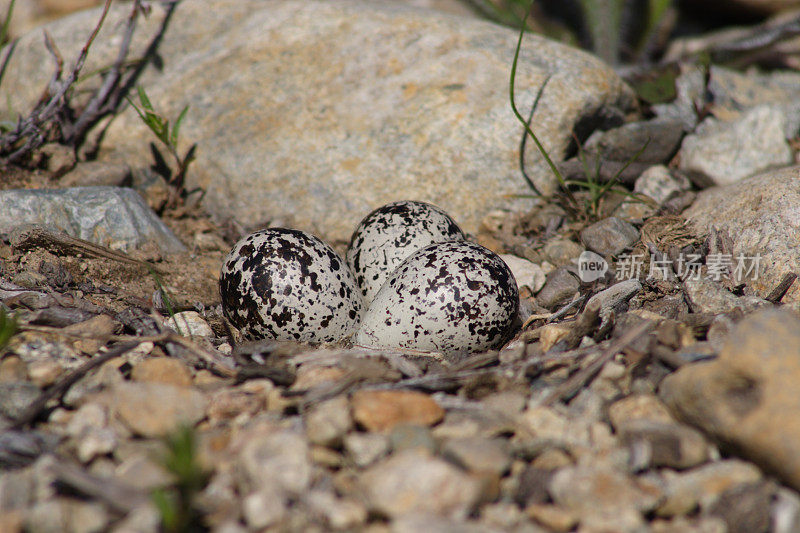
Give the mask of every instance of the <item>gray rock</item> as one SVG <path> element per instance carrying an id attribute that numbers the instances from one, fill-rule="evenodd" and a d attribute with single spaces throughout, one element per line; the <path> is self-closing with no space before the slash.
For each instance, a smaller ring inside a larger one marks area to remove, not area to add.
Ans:
<path id="1" fill-rule="evenodd" d="M 763 476 L 760 470 L 750 463 L 735 459 L 728 459 L 710 463 L 680 474 L 672 474 L 665 476 L 664 498 L 659 504 L 655 514 L 662 516 L 682 516 L 694 510 L 699 506 L 704 510 L 715 503 L 721 494 L 727 489 L 744 484 L 759 481 Z"/>
<path id="2" fill-rule="evenodd" d="M 150 492 L 155 489 L 165 487 L 175 480 L 164 468 L 158 461 L 158 457 L 151 454 L 149 455 L 141 453 L 127 458 L 115 469 L 115 478 L 127 486 Z"/>
<path id="3" fill-rule="evenodd" d="M 111 453 L 118 446 L 118 440 L 115 432 L 109 428 L 93 428 L 78 437 L 76 449 L 78 458 L 84 464 L 91 462 L 94 458 Z"/>
<path id="4" fill-rule="evenodd" d="M 796 272 L 800 263 L 800 248 L 796 244 L 800 238 L 800 214 L 795 207 L 800 204 L 800 192 L 796 186 L 800 176 L 800 166 L 767 172 L 744 180 L 737 184 L 709 189 L 700 193 L 695 202 L 684 214 L 699 233 L 707 232 L 713 227 L 727 232 L 733 240 L 733 263 L 737 266 L 739 256 L 760 258 L 755 269 L 755 276 L 748 273 L 746 260 L 741 282 L 746 282 L 749 289 L 763 298 L 778 284 L 785 273 Z M 800 283 L 796 282 L 783 299 L 787 303 L 800 301 Z"/>
<path id="5" fill-rule="evenodd" d="M 451 410 L 447 412 L 445 419 L 432 430 L 433 436 L 439 441 L 452 438 L 466 438 L 479 436 L 490 437 L 513 430 L 513 416 L 519 412 L 511 410 L 500 412 L 493 408 L 477 410 Z"/>
<path id="6" fill-rule="evenodd" d="M 605 316 L 612 311 L 620 313 L 626 310 L 628 301 L 636 295 L 642 288 L 641 282 L 637 279 L 628 279 L 615 284 L 610 287 L 599 292 L 591 297 L 586 304 L 587 306 L 596 302 L 600 302 L 600 315 Z"/>
<path id="7" fill-rule="evenodd" d="M 489 472 L 499 476 L 505 473 L 511 465 L 511 456 L 505 440 L 475 437 L 471 438 L 450 439 L 442 446 L 442 455 L 469 471 L 476 472 Z"/>
<path id="8" fill-rule="evenodd" d="M 518 477 L 517 483 L 514 494 L 514 499 L 522 508 L 535 504 L 543 504 L 549 500 L 548 487 L 553 474 L 555 470 L 536 467 L 528 464 Z"/>
<path id="9" fill-rule="evenodd" d="M 378 433 L 350 433 L 344 437 L 344 446 L 350 456 L 355 464 L 360 467 L 365 467 L 371 464 L 388 452 L 390 445 L 388 436 Z"/>
<path id="10" fill-rule="evenodd" d="M 130 189 L 111 187 L 77 187 L 72 189 L 38 190 L 10 190 L 0 191 L 0 233 L 10 233 L 17 228 L 27 225 L 42 225 L 56 228 L 76 237 L 118 250 L 129 250 L 150 243 L 156 243 L 164 252 L 175 253 L 185 251 L 185 247 L 144 202 L 136 192 Z"/>
<path id="11" fill-rule="evenodd" d="M 360 480 L 364 490 L 369 507 L 390 517 L 395 517 L 411 513 L 431 513 L 457 519 L 465 518 L 481 497 L 482 488 L 480 480 L 469 476 L 447 462 L 413 451 L 405 451 L 394 455 L 387 460 L 372 467 L 363 474 Z"/>
<path id="12" fill-rule="evenodd" d="M 436 449 L 436 442 L 433 437 L 430 429 L 424 426 L 409 424 L 401 424 L 393 427 L 389 435 L 389 441 L 392 452 L 398 452 L 406 450 L 421 450 L 433 453 Z"/>
<path id="13" fill-rule="evenodd" d="M 353 423 L 350 414 L 348 401 L 345 395 L 314 405 L 305 416 L 306 435 L 311 443 L 326 446 L 341 446 L 343 436 L 351 429 Z"/>
<path id="14" fill-rule="evenodd" d="M 656 165 L 651 167 L 640 175 L 636 181 L 634 187 L 634 192 L 645 194 L 660 204 L 667 200 L 669 197 L 675 193 L 691 189 L 691 183 L 685 177 L 673 175 L 668 168 L 662 165 Z"/>
<path id="15" fill-rule="evenodd" d="M 686 64 L 681 67 L 681 72 L 675 81 L 676 97 L 674 101 L 664 104 L 657 104 L 651 107 L 660 119 L 674 120 L 680 123 L 685 131 L 692 131 L 697 124 L 697 105 L 703 102 L 706 86 L 706 76 L 702 67 L 695 64 Z"/>
<path id="16" fill-rule="evenodd" d="M 127 514 L 124 519 L 115 524 L 115 531 L 123 532 L 146 533 L 155 533 L 161 530 L 161 515 L 153 503 L 148 503 L 139 506 Z"/>
<path id="17" fill-rule="evenodd" d="M 475 17 L 479 15 L 475 10 L 471 9 L 470 6 L 466 5 L 458 0 L 394 0 L 416 7 L 430 9 L 461 16 L 464 17 Z"/>
<path id="18" fill-rule="evenodd" d="M 190 337 L 214 337 L 213 330 L 206 320 L 202 318 L 200 314 L 195 311 L 182 311 L 174 314 L 164 321 L 166 325 L 182 335 Z"/>
<path id="19" fill-rule="evenodd" d="M 570 466 L 558 470 L 550 480 L 549 490 L 554 502 L 578 513 L 584 526 L 601 528 L 611 531 L 633 531 L 643 526 L 644 521 L 641 513 L 649 511 L 655 507 L 661 496 L 659 489 L 653 485 L 645 484 L 616 470 L 586 466 Z"/>
<path id="20" fill-rule="evenodd" d="M 174 431 L 182 424 L 193 425 L 205 416 L 207 402 L 204 396 L 196 390 L 167 384 L 157 383 L 124 382 L 116 385 L 112 392 L 112 411 L 134 434 L 146 437 L 163 437 Z"/>
<path id="21" fill-rule="evenodd" d="M 728 312 L 738 307 L 744 311 L 749 312 L 762 307 L 772 307 L 772 303 L 755 296 L 737 296 L 726 289 L 720 283 L 705 277 L 689 277 L 682 282 L 687 301 L 694 312 L 717 314 Z"/>
<path id="22" fill-rule="evenodd" d="M 715 361 L 685 365 L 662 381 L 660 391 L 662 399 L 679 418 L 703 430 L 718 442 L 736 449 L 741 456 L 749 458 L 794 488 L 800 487 L 800 398 L 796 393 L 800 372 L 800 318 L 786 309 L 758 311 L 739 322 Z"/>
<path id="23" fill-rule="evenodd" d="M 779 70 L 763 73 L 753 70 L 741 71 L 713 65 L 710 70 L 708 89 L 713 98 L 715 114 L 724 114 L 732 118 L 739 116 L 751 108 L 761 105 L 767 105 L 778 108 L 785 117 L 784 137 L 790 139 L 797 135 L 800 123 L 800 74 L 789 70 Z"/>
<path id="24" fill-rule="evenodd" d="M 502 254 L 500 256 L 509 268 L 517 281 L 519 288 L 527 286 L 533 294 L 537 292 L 544 286 L 546 278 L 545 273 L 539 265 L 528 260 L 509 254 Z"/>
<path id="25" fill-rule="evenodd" d="M 696 518 L 678 517 L 671 520 L 656 519 L 650 523 L 651 527 L 650 532 L 653 533 L 728 533 L 726 525 L 720 518 L 714 517 L 700 517 Z"/>
<path id="26" fill-rule="evenodd" d="M 248 526 L 251 528 L 259 530 L 274 525 L 285 517 L 288 512 L 288 499 L 286 495 L 279 487 L 273 486 L 264 486 L 259 490 L 250 494 L 244 498 L 242 506 L 243 513 Z"/>
<path id="27" fill-rule="evenodd" d="M 79 164 L 72 170 L 63 176 L 59 181 L 59 185 L 63 187 L 112 186 L 118 187 L 123 185 L 131 176 L 131 169 L 126 165 L 122 164 L 108 163 L 97 161 L 86 161 Z"/>
<path id="28" fill-rule="evenodd" d="M 639 238 L 639 231 L 631 224 L 616 217 L 608 217 L 593 224 L 585 228 L 580 234 L 581 240 L 589 249 L 603 256 L 616 255 L 634 244 Z"/>
<path id="29" fill-rule="evenodd" d="M 580 286 L 578 279 L 565 268 L 559 268 L 548 275 L 546 283 L 536 296 L 536 300 L 539 305 L 548 309 L 552 309 L 570 300 L 575 293 L 579 290 Z"/>
<path id="30" fill-rule="evenodd" d="M 573 259 L 578 258 L 584 250 L 584 247 L 572 240 L 558 237 L 548 240 L 545 244 L 542 250 L 542 254 L 546 260 L 556 266 L 563 266 L 571 264 Z"/>
<path id="31" fill-rule="evenodd" d="M 769 106 L 759 106 L 749 110 L 733 122 L 724 122 L 712 117 L 706 118 L 693 135 L 688 135 L 684 140 L 681 147 L 680 168 L 688 173 L 697 182 L 702 185 L 725 185 L 737 182 L 771 167 L 788 165 L 792 163 L 792 152 L 784 135 L 785 117 L 779 109 Z"/>
<path id="32" fill-rule="evenodd" d="M 603 159 L 623 162 L 634 161 L 638 163 L 667 163 L 677 151 L 684 133 L 681 121 L 666 119 L 653 119 L 655 120 L 633 122 L 605 131 L 598 131 L 592 134 L 584 145 L 584 149 L 591 153 L 596 153 L 602 155 Z"/>
<path id="33" fill-rule="evenodd" d="M 311 463 L 309 453 L 309 447 L 305 439 L 301 434 L 288 430 L 253 437 L 246 444 L 238 460 L 242 467 L 250 486 L 263 490 L 270 490 L 273 486 L 292 494 L 299 494 L 308 488 L 311 482 Z"/>
<path id="34" fill-rule="evenodd" d="M 45 337 L 40 335 L 29 335 L 18 339 L 20 343 L 13 343 L 12 348 L 13 352 L 29 366 L 44 361 L 55 362 L 65 369 L 73 370 L 85 362 L 83 359 L 70 345 L 65 342 Z"/>
<path id="35" fill-rule="evenodd" d="M 164 67 L 149 67 L 137 82 L 146 87 L 155 107 L 167 117 L 176 117 L 185 105 L 191 106 L 183 124 L 181 153 L 193 142 L 198 143 L 196 162 L 190 167 L 187 186 L 206 189 L 205 203 L 217 216 L 235 216 L 247 225 L 266 219 L 293 217 L 293 224 L 332 239 L 348 239 L 356 223 L 372 209 L 389 201 L 407 198 L 431 201 L 446 209 L 466 231 L 476 231 L 483 215 L 491 209 L 527 205 L 513 195 L 529 192 L 519 173 L 517 158 L 520 126 L 509 109 L 507 80 L 517 32 L 482 20 L 447 15 L 397 4 L 358 1 L 326 2 L 321 1 L 189 0 L 178 5 L 158 52 Z M 552 75 L 534 118 L 535 129 L 554 158 L 561 158 L 572 141 L 570 133 L 578 122 L 601 125 L 632 107 L 633 93 L 609 67 L 590 55 L 536 35 L 526 36 L 517 74 L 517 98 L 523 113 L 527 112 L 545 78 Z M 52 60 L 42 43 L 41 32 L 33 31 L 21 40 L 8 68 L 0 97 L 15 109 L 26 109 L 40 94 L 52 74 Z M 109 126 L 100 160 L 124 160 L 134 168 L 150 166 L 153 135 L 130 108 Z M 65 58 L 75 57 L 98 17 L 96 10 L 73 15 L 46 27 Z M 116 6 L 93 46 L 85 72 L 112 64 L 118 45 L 111 32 L 118 32 L 130 6 Z M 156 3 L 150 18 L 138 27 L 131 57 L 139 57 L 154 34 L 162 12 Z M 552 191 L 556 182 L 531 144 L 527 167 L 543 190 Z"/>
<path id="36" fill-rule="evenodd" d="M 631 462 L 637 470 L 644 470 L 653 467 L 667 467 L 681 470 L 694 467 L 705 462 L 710 458 L 711 448 L 705 437 L 698 431 L 688 426 L 672 423 L 657 422 L 646 420 L 639 420 L 626 424 L 619 434 L 620 440 L 630 448 Z"/>
<path id="37" fill-rule="evenodd" d="M 795 492 L 785 488 L 780 488 L 775 496 L 772 506 L 773 528 L 773 533 L 792 533 L 796 531 L 800 531 L 800 496 Z"/>
<path id="38" fill-rule="evenodd" d="M 32 383 L 20 381 L 13 381 L 9 382 L 0 382 L 0 415 L 13 419 L 18 418 L 24 411 L 40 394 L 40 389 Z"/>
<path id="39" fill-rule="evenodd" d="M 94 502 L 84 502 L 71 499 L 60 498 L 42 501 L 38 503 L 28 510 L 25 523 L 26 530 L 47 533 L 98 533 L 107 529 L 111 517 L 105 509 L 102 504 Z"/>
<path id="40" fill-rule="evenodd" d="M 447 519 L 433 514 L 425 513 L 427 514 L 410 514 L 399 517 L 391 523 L 391 533 L 417 533 L 421 531 L 428 533 L 499 533 L 502 529 L 488 527 L 484 524 L 480 524 L 472 521 Z"/>
<path id="41" fill-rule="evenodd" d="M 4 470 L 3 476 L 0 476 L 0 514 L 10 511 L 26 509 L 33 500 L 35 496 L 35 477 L 32 469 L 26 468 L 27 469 Z"/>
<path id="42" fill-rule="evenodd" d="M 366 522 L 367 516 L 367 509 L 362 503 L 353 499 L 340 498 L 336 496 L 331 492 L 320 490 L 313 490 L 304 496 L 303 500 L 310 508 L 314 512 L 323 516 L 329 527 L 336 530 L 350 530 L 360 527 Z"/>
<path id="43" fill-rule="evenodd" d="M 776 486 L 763 481 L 762 482 L 739 485 L 728 490 L 721 494 L 719 498 L 709 509 L 709 515 L 718 516 L 723 519 L 727 526 L 728 533 L 741 533 L 764 532 L 770 531 L 770 505 L 776 491 Z"/>

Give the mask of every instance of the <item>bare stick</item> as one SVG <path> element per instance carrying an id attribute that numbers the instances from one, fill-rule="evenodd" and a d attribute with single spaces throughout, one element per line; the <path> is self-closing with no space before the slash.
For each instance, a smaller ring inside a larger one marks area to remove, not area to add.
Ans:
<path id="1" fill-rule="evenodd" d="M 46 102 L 36 107 L 29 117 L 21 123 L 21 127 L 3 138 L 3 146 L 6 150 L 18 140 L 29 137 L 23 148 L 16 151 L 7 157 L 7 162 L 12 163 L 17 161 L 36 147 L 44 142 L 44 137 L 40 134 L 41 125 L 54 118 L 64 105 L 62 101 L 70 87 L 74 84 L 85 62 L 88 52 L 102 25 L 109 10 L 112 0 L 106 0 L 100 19 L 82 49 L 72 70 L 64 81 L 54 81 L 50 90 L 51 96 Z M 45 41 L 47 48 L 57 57 L 61 57 L 55 51 L 55 46 L 46 34 Z M 60 78 L 60 66 L 57 65 L 58 78 Z"/>
<path id="2" fill-rule="evenodd" d="M 20 250 L 39 249 L 44 248 L 54 252 L 69 255 L 83 254 L 92 257 L 109 259 L 126 264 L 139 266 L 162 273 L 160 269 L 148 262 L 135 259 L 125 254 L 100 245 L 59 232 L 51 231 L 43 226 L 31 226 L 13 233 L 11 240 L 12 247 Z"/>
<path id="3" fill-rule="evenodd" d="M 140 9 L 141 0 L 135 0 L 126 24 L 125 31 L 117 56 L 111 68 L 107 73 L 102 84 L 82 113 L 75 124 L 69 126 L 65 136 L 65 141 L 69 143 L 82 135 L 95 120 L 102 115 L 115 109 L 118 103 L 118 98 L 109 99 L 112 92 L 118 87 L 124 65 L 129 51 L 136 25 L 137 16 Z"/>
<path id="4" fill-rule="evenodd" d="M 785 274 L 780 282 L 769 294 L 765 299 L 773 303 L 779 303 L 781 300 L 791 287 L 794 282 L 797 278 L 797 274 L 791 272 L 786 274 Z"/>
<path id="5" fill-rule="evenodd" d="M 628 345 L 633 342 L 652 327 L 654 324 L 648 321 L 641 324 L 625 333 L 621 338 L 614 342 L 605 350 L 591 363 L 574 374 L 543 397 L 539 405 L 546 406 L 550 405 L 558 400 L 567 400 L 572 397 L 596 375 L 601 370 L 603 366 Z"/>

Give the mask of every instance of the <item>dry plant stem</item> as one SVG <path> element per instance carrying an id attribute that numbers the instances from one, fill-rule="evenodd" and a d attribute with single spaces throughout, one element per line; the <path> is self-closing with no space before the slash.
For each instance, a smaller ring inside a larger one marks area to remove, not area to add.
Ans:
<path id="1" fill-rule="evenodd" d="M 85 496 L 100 500 L 116 512 L 120 514 L 126 514 L 147 502 L 148 497 L 146 492 L 123 484 L 112 479 L 99 477 L 91 474 L 82 469 L 77 465 L 67 462 L 60 456 L 57 462 L 50 463 L 47 468 L 54 476 L 57 482 Z"/>
<path id="2" fill-rule="evenodd" d="M 537 315 L 530 316 L 525 322 L 522 327 L 523 330 L 536 320 L 542 319 L 546 319 L 546 323 L 550 323 L 566 315 L 573 310 L 580 307 L 588 299 L 589 295 L 584 296 L 578 295 L 571 301 L 554 313 Z"/>
<path id="3" fill-rule="evenodd" d="M 74 144 L 100 116 L 113 112 L 118 106 L 120 99 L 119 83 L 136 26 L 136 21 L 141 2 L 140 0 L 134 0 L 117 57 L 105 77 L 102 85 L 93 97 L 76 122 L 66 126 L 64 133 L 64 140 L 69 144 Z M 106 6 L 103 17 L 108 8 Z M 113 91 L 117 94 L 112 97 Z M 95 33 L 90 39 L 94 39 Z M 109 0 L 106 5 L 111 4 Z"/>
<path id="4" fill-rule="evenodd" d="M 791 287 L 798 276 L 794 273 L 791 272 L 784 275 L 779 283 L 770 293 L 765 299 L 773 303 L 779 303 Z"/>
<path id="5" fill-rule="evenodd" d="M 106 0 L 100 19 L 81 51 L 72 70 L 65 80 L 59 82 L 61 66 L 63 62 L 59 55 L 55 53 L 55 47 L 50 39 L 46 36 L 47 47 L 56 57 L 58 75 L 51 83 L 50 91 L 52 95 L 40 110 L 38 105 L 28 118 L 22 122 L 21 127 L 4 137 L 2 148 L 4 152 L 19 140 L 27 137 L 29 139 L 24 146 L 10 155 L 6 160 L 10 163 L 16 162 L 33 149 L 32 144 L 41 143 L 45 140 L 41 135 L 41 128 L 47 122 L 53 119 L 61 111 L 66 93 L 75 82 L 84 64 L 90 48 L 104 22 L 110 7 L 112 0 Z M 34 143 L 32 139 L 38 139 Z"/>
<path id="6" fill-rule="evenodd" d="M 563 348 L 560 351 L 564 349 L 572 349 L 578 346 L 584 336 L 588 335 L 594 330 L 600 319 L 599 315 L 601 307 L 600 301 L 596 301 L 589 304 L 579 316 L 572 323 L 561 323 L 561 325 L 568 325 L 569 331 L 563 338 L 555 345 Z"/>
<path id="7" fill-rule="evenodd" d="M 596 155 L 589 159 L 589 164 L 593 166 L 597 166 L 598 173 L 597 178 L 604 183 L 616 181 L 622 184 L 631 185 L 635 183 L 636 179 L 646 170 L 653 165 L 652 163 L 624 162 L 600 159 Z M 557 165 L 565 180 L 570 181 L 580 181 L 586 179 L 585 168 L 582 162 L 576 158 L 568 160 L 557 164 Z M 599 159 L 600 164 L 596 165 Z"/>
<path id="8" fill-rule="evenodd" d="M 595 360 L 574 374 L 542 398 L 538 405 L 548 406 L 559 400 L 567 401 L 596 376 L 605 364 L 626 347 L 648 331 L 654 326 L 651 322 L 644 322 L 626 333 L 602 352 Z"/>
<path id="9" fill-rule="evenodd" d="M 49 230 L 40 226 L 33 226 L 16 232 L 12 235 L 11 244 L 13 248 L 23 250 L 40 249 L 44 248 L 54 252 L 72 256 L 83 254 L 91 257 L 108 259 L 131 265 L 139 266 L 149 269 L 153 269 L 160 273 L 164 272 L 148 262 L 132 258 L 128 255 L 97 244 L 62 233 Z"/>
<path id="10" fill-rule="evenodd" d="M 138 15 L 142 9 L 141 0 L 134 0 L 117 56 L 113 64 L 106 72 L 102 84 L 74 121 L 69 118 L 70 112 L 68 92 L 77 82 L 89 51 L 107 17 L 112 0 L 106 0 L 99 20 L 82 49 L 69 75 L 62 80 L 63 60 L 55 44 L 46 32 L 44 44 L 56 62 L 56 68 L 48 86 L 46 93 L 27 118 L 19 120 L 16 129 L 0 137 L 0 153 L 9 154 L 3 159 L 5 164 L 18 163 L 46 142 L 56 140 L 64 144 L 75 148 L 81 144 L 90 128 L 102 117 L 115 111 L 118 107 L 122 95 L 127 89 L 126 85 L 121 83 Z M 48 138 L 48 128 L 59 128 L 59 135 L 57 139 Z M 11 48 L 4 60 L 0 76 L 4 70 L 12 52 Z M 12 152 L 16 145 L 22 140 L 26 141 Z"/>
<path id="11" fill-rule="evenodd" d="M 116 346 L 104 353 L 98 355 L 88 361 L 72 372 L 66 375 L 40 394 L 25 410 L 12 425 L 12 429 L 19 429 L 30 424 L 35 421 L 45 408 L 47 403 L 51 400 L 63 396 L 70 387 L 92 370 L 113 359 L 122 355 L 138 346 L 139 342 L 127 342 Z"/>

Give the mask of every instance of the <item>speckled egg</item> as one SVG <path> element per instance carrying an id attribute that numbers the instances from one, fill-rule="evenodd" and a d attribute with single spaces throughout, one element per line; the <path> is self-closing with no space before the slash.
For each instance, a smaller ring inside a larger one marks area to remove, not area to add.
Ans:
<path id="1" fill-rule="evenodd" d="M 357 328 L 362 312 L 361 294 L 352 274 L 341 257 L 330 246 L 311 234 L 298 230 L 279 228 L 270 228 L 253 233 L 239 241 L 228 255 L 221 268 L 220 291 L 223 311 L 227 319 L 249 339 L 270 339 L 315 342 L 335 342 L 350 334 Z"/>
<path id="2" fill-rule="evenodd" d="M 362 220 L 352 236 L 346 255 L 347 262 L 355 276 L 367 305 L 373 299 L 386 280 L 400 263 L 415 252 L 433 243 L 465 239 L 463 232 L 448 214 L 434 205 L 417 201 L 398 201 L 383 206 L 373 211 Z"/>
<path id="3" fill-rule="evenodd" d="M 519 298 L 517 283 L 509 268 L 495 253 L 477 244 L 465 240 L 433 244 L 416 252 L 400 264 L 377 294 L 365 313 L 360 327 L 355 337 L 355 343 L 364 346 L 435 351 L 451 356 L 490 349 L 501 343 L 510 331 L 518 310 Z"/>

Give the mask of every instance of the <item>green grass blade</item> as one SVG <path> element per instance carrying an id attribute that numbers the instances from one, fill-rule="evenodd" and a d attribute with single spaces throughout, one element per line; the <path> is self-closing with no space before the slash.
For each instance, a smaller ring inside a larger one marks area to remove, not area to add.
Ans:
<path id="1" fill-rule="evenodd" d="M 0 46 L 4 45 L 7 42 L 9 33 L 10 25 L 16 0 L 11 0 L 6 11 L 5 17 L 3 21 L 2 26 L 0 26 Z"/>
<path id="2" fill-rule="evenodd" d="M 137 86 L 137 91 L 139 98 L 141 104 L 144 109 L 152 112 L 154 109 L 150 100 L 146 93 L 145 89 L 141 86 Z"/>
<path id="3" fill-rule="evenodd" d="M 174 125 L 170 134 L 170 143 L 173 148 L 177 148 L 178 141 L 180 128 L 183 121 L 188 111 L 189 107 L 187 104 L 182 110 L 177 119 Z"/>
<path id="4" fill-rule="evenodd" d="M 4 349 L 10 340 L 19 330 L 18 322 L 16 316 L 8 313 L 6 311 L 3 307 L 0 307 L 0 350 Z"/>
<path id="5" fill-rule="evenodd" d="M 525 130 L 533 140 L 537 148 L 544 158 L 553 174 L 557 179 L 560 185 L 564 188 L 564 179 L 560 172 L 552 160 L 540 141 L 518 109 L 515 99 L 515 83 L 518 64 L 521 47 L 525 31 L 525 25 L 529 14 L 526 13 L 520 30 L 512 64 L 509 87 L 509 97 L 512 110 L 518 121 L 524 126 Z"/>

